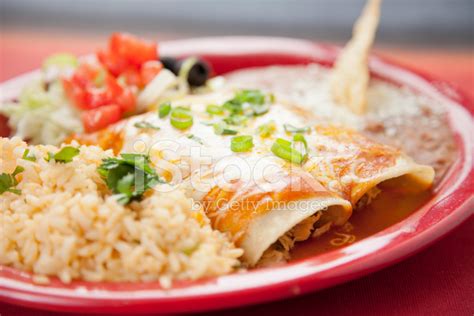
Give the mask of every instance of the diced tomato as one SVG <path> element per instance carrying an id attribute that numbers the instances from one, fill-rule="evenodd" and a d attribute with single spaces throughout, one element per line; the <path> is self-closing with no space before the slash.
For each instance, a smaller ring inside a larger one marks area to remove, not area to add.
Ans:
<path id="1" fill-rule="evenodd" d="M 92 109 L 100 107 L 111 103 L 114 101 L 114 97 L 111 94 L 105 87 L 101 88 L 96 88 L 92 87 L 87 89 L 85 95 L 86 105 L 86 109 Z"/>
<path id="2" fill-rule="evenodd" d="M 153 60 L 154 61 L 149 61 L 143 64 L 140 72 L 142 85 L 144 86 L 146 85 L 153 80 L 158 73 L 162 70 L 163 66 L 161 62 Z"/>
<path id="3" fill-rule="evenodd" d="M 87 104 L 86 98 L 86 94 L 84 89 L 76 83 L 74 82 L 72 78 L 64 78 L 62 81 L 63 87 L 67 97 L 79 108 L 82 109 L 87 109 L 89 108 Z"/>
<path id="4" fill-rule="evenodd" d="M 144 62 L 158 59 L 157 44 L 151 41 L 140 39 L 132 35 L 125 33 L 114 33 L 111 37 L 109 43 L 109 48 L 110 52 L 114 53 L 128 61 L 130 63 L 137 66 L 141 66 Z"/>
<path id="5" fill-rule="evenodd" d="M 134 85 L 132 86 L 142 87 L 142 82 L 141 77 L 139 71 L 136 67 L 129 67 L 123 71 L 121 75 L 125 77 L 125 80 L 128 85 Z"/>
<path id="6" fill-rule="evenodd" d="M 97 57 L 100 62 L 107 68 L 112 75 L 117 76 L 118 76 L 127 69 L 128 65 L 128 61 L 117 54 L 111 51 L 110 51 L 101 50 L 97 52 Z"/>
<path id="7" fill-rule="evenodd" d="M 114 104 L 106 105 L 98 108 L 85 111 L 81 114 L 84 130 L 88 133 L 97 131 L 106 127 L 109 125 L 119 121 L 121 119 L 122 113 L 120 106 Z"/>
<path id="8" fill-rule="evenodd" d="M 135 108 L 135 97 L 130 87 L 123 87 L 118 83 L 116 78 L 104 70 L 100 65 L 86 64 L 82 64 L 70 78 L 63 78 L 63 86 L 67 96 L 71 99 L 76 106 L 81 109 L 86 110 L 97 108 L 109 104 L 116 104 L 123 108 L 123 112 L 132 112 Z"/>
<path id="9" fill-rule="evenodd" d="M 131 90 L 127 88 L 128 89 L 124 89 L 123 93 L 120 95 L 115 99 L 115 103 L 119 105 L 121 109 L 124 114 L 129 114 L 133 112 L 136 108 L 136 99 L 135 95 Z"/>

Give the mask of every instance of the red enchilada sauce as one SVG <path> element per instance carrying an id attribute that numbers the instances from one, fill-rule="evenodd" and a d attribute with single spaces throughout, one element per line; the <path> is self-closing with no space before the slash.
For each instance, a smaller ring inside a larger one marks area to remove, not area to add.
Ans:
<path id="1" fill-rule="evenodd" d="M 351 217 L 346 225 L 331 230 L 319 237 L 295 244 L 291 252 L 291 260 L 296 260 L 305 258 L 347 246 L 379 232 L 401 221 L 409 216 L 426 203 L 432 196 L 432 192 L 428 191 L 417 193 L 407 194 L 396 188 L 384 188 L 380 194 L 376 196 L 370 204 L 358 209 L 354 211 Z"/>

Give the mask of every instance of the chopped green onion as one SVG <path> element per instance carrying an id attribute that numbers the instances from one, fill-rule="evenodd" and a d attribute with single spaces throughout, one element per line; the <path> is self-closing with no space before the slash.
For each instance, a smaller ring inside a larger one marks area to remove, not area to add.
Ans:
<path id="1" fill-rule="evenodd" d="M 203 121 L 199 122 L 203 125 L 208 126 L 212 126 L 217 123 L 214 123 L 216 122 L 211 121 Z"/>
<path id="2" fill-rule="evenodd" d="M 10 192 L 18 195 L 21 194 L 21 190 L 15 189 L 15 188 L 18 183 L 17 178 L 16 180 L 16 175 L 24 171 L 24 168 L 20 166 L 17 166 L 12 174 L 2 173 L 0 175 L 0 194 L 2 194 L 5 192 Z"/>
<path id="3" fill-rule="evenodd" d="M 136 122 L 134 125 L 134 127 L 144 129 L 149 129 L 160 130 L 160 127 L 152 124 L 152 123 L 145 121 L 139 121 L 141 122 Z"/>
<path id="4" fill-rule="evenodd" d="M 206 108 L 206 112 L 212 115 L 221 115 L 225 112 L 224 111 L 223 107 L 215 105 L 208 105 Z"/>
<path id="5" fill-rule="evenodd" d="M 274 121 L 271 121 L 262 125 L 257 128 L 257 131 L 260 137 L 265 138 L 270 137 L 276 130 L 276 125 Z"/>
<path id="6" fill-rule="evenodd" d="M 302 134 L 295 134 L 293 138 L 294 143 L 295 142 L 299 142 L 303 143 L 305 149 L 305 153 L 302 155 L 305 161 L 308 155 L 308 146 L 307 142 L 305 138 Z"/>
<path id="7" fill-rule="evenodd" d="M 237 92 L 233 100 L 241 104 L 245 103 L 256 104 L 260 104 L 258 105 L 264 104 L 265 100 L 265 95 L 259 90 L 242 90 L 238 92 Z"/>
<path id="8" fill-rule="evenodd" d="M 224 103 L 222 107 L 227 110 L 232 114 L 242 114 L 243 112 L 243 108 L 242 103 L 238 103 L 232 99 Z"/>
<path id="9" fill-rule="evenodd" d="M 177 107 L 172 110 L 170 116 L 170 121 L 171 125 L 178 129 L 182 129 L 183 130 L 188 128 L 192 126 L 193 124 L 193 118 L 191 114 L 189 109 L 182 107 Z"/>
<path id="10" fill-rule="evenodd" d="M 253 141 L 253 137 L 249 135 L 242 135 L 238 136 L 232 137 L 231 142 L 231 150 L 234 152 L 245 152 L 250 151 L 253 147 L 254 146 Z"/>
<path id="11" fill-rule="evenodd" d="M 277 138 L 277 139 L 274 143 L 271 148 L 271 151 L 278 157 L 293 163 L 300 164 L 304 161 L 304 155 L 300 152 L 293 148 L 291 142 L 281 138 Z"/>
<path id="12" fill-rule="evenodd" d="M 49 162 L 54 159 L 54 154 L 50 152 L 48 152 L 47 155 L 48 156 L 44 159 L 48 162 Z"/>
<path id="13" fill-rule="evenodd" d="M 261 105 L 252 105 L 252 107 L 251 108 L 254 116 L 259 116 L 264 114 L 268 112 L 269 110 L 269 105 L 267 104 L 263 104 Z"/>
<path id="14" fill-rule="evenodd" d="M 223 120 L 225 123 L 238 126 L 244 124 L 248 119 L 248 117 L 243 115 L 235 114 L 233 114 Z"/>
<path id="15" fill-rule="evenodd" d="M 42 66 L 44 71 L 45 70 L 51 67 L 56 67 L 63 68 L 70 67 L 74 68 L 78 66 L 78 61 L 77 57 L 71 54 L 65 53 L 59 53 L 50 56 L 44 61 Z"/>
<path id="16" fill-rule="evenodd" d="M 284 128 L 286 132 L 293 133 L 306 133 L 311 131 L 311 128 L 309 127 L 308 126 L 299 128 L 300 127 L 296 127 L 290 124 L 284 124 Z"/>
<path id="17" fill-rule="evenodd" d="M 274 94 L 272 93 L 271 92 L 268 96 L 270 103 L 274 103 L 276 100 L 276 98 Z"/>
<path id="18" fill-rule="evenodd" d="M 159 106 L 158 115 L 159 113 L 159 118 L 164 118 L 170 113 L 171 109 L 171 104 L 168 102 L 164 103 L 163 103 Z"/>
<path id="19" fill-rule="evenodd" d="M 46 161 L 54 160 L 55 161 L 61 163 L 68 163 L 72 161 L 74 157 L 78 155 L 81 151 L 79 149 L 71 146 L 64 146 L 60 151 L 55 154 L 49 153 L 48 154 Z"/>
<path id="20" fill-rule="evenodd" d="M 27 150 L 26 148 L 23 154 L 22 159 L 30 161 L 36 161 L 36 157 L 32 154 L 33 155 L 30 155 L 30 151 L 27 147 Z"/>
<path id="21" fill-rule="evenodd" d="M 213 125 L 214 130 L 215 134 L 220 135 L 235 135 L 239 132 L 235 130 L 229 128 L 228 125 L 223 122 L 218 122 Z"/>
<path id="22" fill-rule="evenodd" d="M 203 144 L 203 143 L 202 139 L 192 134 L 191 134 L 187 136 L 187 138 L 195 141 L 201 144 Z"/>

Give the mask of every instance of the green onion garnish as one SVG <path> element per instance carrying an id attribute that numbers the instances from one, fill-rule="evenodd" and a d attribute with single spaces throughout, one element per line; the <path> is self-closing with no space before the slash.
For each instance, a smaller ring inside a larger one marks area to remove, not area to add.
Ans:
<path id="1" fill-rule="evenodd" d="M 184 130 L 192 126 L 193 124 L 193 118 L 189 109 L 182 107 L 176 107 L 171 111 L 170 118 L 170 122 L 173 127 Z"/>
<path id="2" fill-rule="evenodd" d="M 225 122 L 225 123 L 238 126 L 244 124 L 248 119 L 248 117 L 244 115 L 234 114 L 222 120 Z"/>
<path id="3" fill-rule="evenodd" d="M 187 136 L 187 138 L 195 141 L 199 143 L 199 144 L 203 144 L 203 143 L 202 139 L 192 134 L 191 134 Z"/>
<path id="4" fill-rule="evenodd" d="M 139 121 L 141 122 L 136 122 L 134 125 L 134 127 L 142 129 L 149 129 L 160 130 L 160 127 L 152 124 L 152 123 L 145 121 Z"/>
<path id="5" fill-rule="evenodd" d="M 230 129 L 226 123 L 222 122 L 218 122 L 218 123 L 213 124 L 213 126 L 215 134 L 220 135 L 235 135 L 239 132 L 236 130 Z"/>
<path id="6" fill-rule="evenodd" d="M 262 125 L 257 128 L 257 131 L 260 137 L 265 138 L 270 137 L 276 130 L 276 125 L 274 121 L 271 121 Z"/>
<path id="7" fill-rule="evenodd" d="M 5 192 L 10 192 L 18 195 L 21 194 L 21 190 L 15 189 L 15 187 L 18 183 L 17 178 L 16 180 L 16 175 L 24 171 L 24 168 L 20 166 L 17 166 L 12 174 L 2 173 L 0 175 L 0 194 L 2 194 Z"/>
<path id="8" fill-rule="evenodd" d="M 237 102 L 233 99 L 226 102 L 222 105 L 223 108 L 227 110 L 232 114 L 242 114 L 243 112 L 243 108 L 242 103 Z"/>
<path id="9" fill-rule="evenodd" d="M 277 138 L 271 148 L 271 151 L 278 157 L 293 163 L 300 164 L 304 161 L 304 155 L 300 152 L 293 148 L 291 142 L 281 138 Z"/>
<path id="10" fill-rule="evenodd" d="M 303 160 L 307 160 L 306 159 L 308 155 L 308 146 L 307 142 L 305 138 L 302 134 L 295 134 L 293 138 L 294 143 L 295 142 L 299 142 L 303 143 L 305 151 L 303 155 Z"/>
<path id="11" fill-rule="evenodd" d="M 237 92 L 233 100 L 234 101 L 241 104 L 245 103 L 256 104 L 264 104 L 265 100 L 265 94 L 264 94 L 259 90 L 242 90 L 238 92 Z"/>
<path id="12" fill-rule="evenodd" d="M 164 118 L 170 113 L 171 109 L 171 104 L 168 102 L 164 102 L 166 103 L 162 103 L 159 107 L 158 114 L 159 114 L 159 118 Z"/>
<path id="13" fill-rule="evenodd" d="M 250 151 L 253 147 L 254 146 L 253 141 L 253 137 L 249 135 L 242 135 L 238 136 L 232 137 L 231 142 L 231 150 L 234 152 L 245 152 Z"/>
<path id="14" fill-rule="evenodd" d="M 224 109 L 220 106 L 214 105 L 208 105 L 206 108 L 206 112 L 212 115 L 222 115 L 224 113 Z"/>
<path id="15" fill-rule="evenodd" d="M 311 131 L 311 128 L 309 127 L 308 126 L 299 128 L 300 127 L 296 127 L 290 124 L 284 124 L 284 128 L 286 132 L 293 133 L 306 133 Z"/>
<path id="16" fill-rule="evenodd" d="M 261 105 L 252 105 L 251 110 L 252 108 L 253 113 L 251 113 L 255 116 L 259 116 L 264 114 L 268 112 L 269 110 L 269 105 L 267 104 L 263 104 Z"/>
<path id="17" fill-rule="evenodd" d="M 27 147 L 27 150 L 26 148 L 23 154 L 22 159 L 30 161 L 36 161 L 36 157 L 32 154 L 30 156 L 30 151 Z"/>

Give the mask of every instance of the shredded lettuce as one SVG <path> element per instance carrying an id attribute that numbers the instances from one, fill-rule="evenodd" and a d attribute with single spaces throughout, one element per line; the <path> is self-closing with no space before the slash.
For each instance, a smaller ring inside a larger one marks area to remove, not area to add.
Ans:
<path id="1" fill-rule="evenodd" d="M 71 54 L 67 53 L 60 53 L 49 56 L 45 61 L 44 60 L 42 67 L 43 71 L 45 71 L 50 68 L 52 67 L 63 68 L 76 68 L 78 65 L 78 58 L 75 56 Z"/>
<path id="2" fill-rule="evenodd" d="M 51 144 L 55 145 L 59 144 L 68 136 L 72 133 L 78 133 L 84 131 L 77 110 L 69 103 L 64 94 L 61 83 L 57 80 L 50 83 L 47 89 L 44 80 L 38 79 L 32 81 L 24 87 L 19 97 L 18 102 L 9 102 L 0 106 L 0 112 L 10 118 L 8 123 L 15 135 L 23 139 L 28 140 L 33 144 Z"/>

